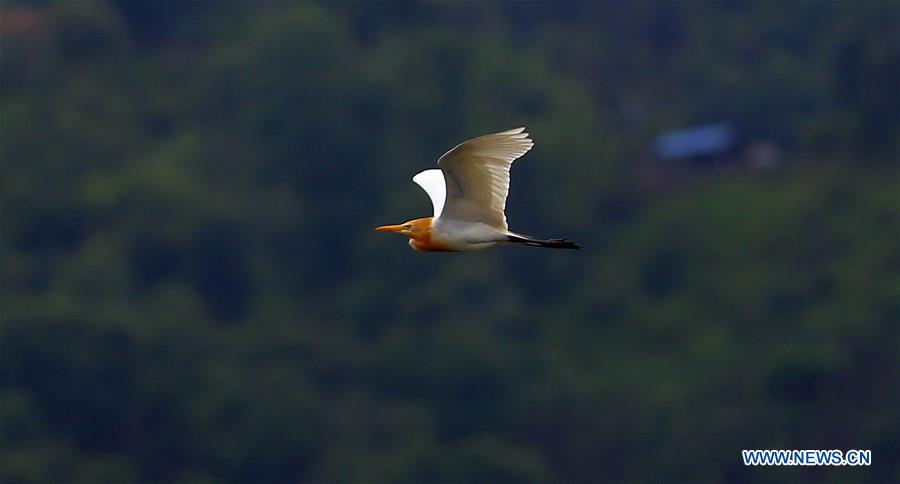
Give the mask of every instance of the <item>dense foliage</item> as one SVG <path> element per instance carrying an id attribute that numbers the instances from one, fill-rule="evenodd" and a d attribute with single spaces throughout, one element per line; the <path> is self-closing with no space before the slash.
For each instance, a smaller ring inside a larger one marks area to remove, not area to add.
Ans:
<path id="1" fill-rule="evenodd" d="M 1 5 L 0 108 L 2 307 L 0 331 L 0 476 L 4 482 L 192 481 L 289 482 L 729 481 L 852 482 L 898 480 L 898 354 L 900 329 L 897 171 L 900 64 L 896 2 L 711 3 L 403 3 L 60 2 Z M 399 237 L 372 232 L 372 226 L 429 215 L 430 203 L 409 178 L 463 138 L 526 124 L 537 146 L 514 166 L 508 215 L 512 228 L 541 236 L 568 236 L 586 245 L 581 253 L 512 248 L 465 255 L 413 253 Z M 785 155 L 779 168 L 762 173 L 738 167 L 654 188 L 644 182 L 651 140 L 665 130 L 724 120 L 736 123 L 748 137 L 776 142 Z M 871 468 L 745 468 L 740 449 L 873 449 Z"/>

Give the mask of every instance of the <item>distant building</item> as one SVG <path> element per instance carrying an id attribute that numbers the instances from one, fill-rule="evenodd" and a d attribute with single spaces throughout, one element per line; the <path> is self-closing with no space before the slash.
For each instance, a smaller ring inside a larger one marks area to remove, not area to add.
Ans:
<path id="1" fill-rule="evenodd" d="M 710 167 L 738 162 L 741 149 L 739 137 L 734 127 L 729 123 L 718 123 L 667 132 L 657 137 L 653 144 L 654 161 L 660 165 L 676 165 L 680 168 L 690 167 L 695 168 Z"/>
<path id="2" fill-rule="evenodd" d="M 764 140 L 748 140 L 732 123 L 723 122 L 669 131 L 656 137 L 650 147 L 649 161 L 644 172 L 646 181 L 655 186 L 663 186 L 699 178 L 709 174 L 738 169 L 745 169 L 756 172 L 765 172 L 776 168 L 781 164 L 782 153 L 778 144 Z"/>

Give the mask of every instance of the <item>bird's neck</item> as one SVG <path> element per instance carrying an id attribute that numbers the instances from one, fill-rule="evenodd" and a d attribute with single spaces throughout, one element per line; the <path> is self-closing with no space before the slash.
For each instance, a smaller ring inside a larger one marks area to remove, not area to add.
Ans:
<path id="1" fill-rule="evenodd" d="M 410 240 L 410 246 L 417 250 L 425 252 L 454 251 L 436 237 L 435 237 L 432 230 L 433 224 L 433 217 L 427 217 L 413 220 L 409 222 L 413 227 L 413 231 L 409 234 Z"/>

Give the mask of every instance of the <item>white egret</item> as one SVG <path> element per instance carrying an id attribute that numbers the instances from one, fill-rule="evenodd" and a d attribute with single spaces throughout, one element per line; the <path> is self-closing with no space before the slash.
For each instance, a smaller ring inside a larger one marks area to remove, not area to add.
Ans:
<path id="1" fill-rule="evenodd" d="M 402 224 L 379 226 L 376 230 L 403 234 L 410 238 L 409 245 L 418 251 L 477 251 L 499 244 L 521 244 L 548 248 L 580 249 L 580 245 L 568 239 L 540 240 L 509 231 L 504 211 L 510 183 L 509 171 L 513 162 L 532 148 L 533 142 L 522 127 L 479 137 L 463 142 L 438 159 L 439 169 L 428 169 L 414 176 L 413 181 L 422 187 L 431 199 L 434 210 L 434 216 L 411 220 Z"/>

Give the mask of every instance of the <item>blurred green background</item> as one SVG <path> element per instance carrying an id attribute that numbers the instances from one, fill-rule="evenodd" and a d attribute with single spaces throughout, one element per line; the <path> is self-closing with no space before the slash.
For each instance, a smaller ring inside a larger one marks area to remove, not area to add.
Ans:
<path id="1" fill-rule="evenodd" d="M 4 2 L 0 6 L 2 325 L 0 329 L 0 478 L 4 482 L 664 482 L 895 482 L 899 481 L 900 201 L 898 190 L 900 51 L 897 2 L 434 3 L 430 2 Z M 513 229 L 540 237 L 570 237 L 584 244 L 582 252 L 511 248 L 468 254 L 415 254 L 403 238 L 373 232 L 373 226 L 430 215 L 430 202 L 409 179 L 462 139 L 526 125 L 537 146 L 514 165 L 507 214 Z M 724 122 L 744 141 L 721 160 L 660 160 L 653 141 L 665 132 Z M 740 449 L 872 449 L 873 465 L 867 468 L 744 468 Z"/>

